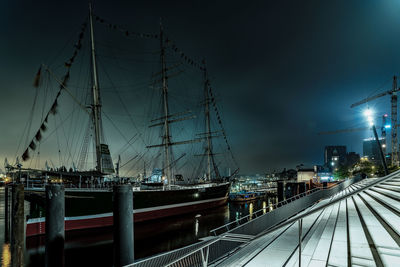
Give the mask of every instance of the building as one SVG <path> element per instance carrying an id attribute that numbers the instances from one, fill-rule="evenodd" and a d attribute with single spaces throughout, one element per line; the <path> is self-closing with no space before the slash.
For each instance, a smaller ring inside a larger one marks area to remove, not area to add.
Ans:
<path id="1" fill-rule="evenodd" d="M 332 172 L 330 167 L 315 165 L 314 167 L 315 177 L 314 181 L 318 183 L 322 182 L 326 182 L 333 181 L 333 177 Z"/>
<path id="2" fill-rule="evenodd" d="M 340 166 L 346 165 L 347 155 L 346 150 L 346 146 L 327 146 L 325 147 L 324 160 L 324 165 L 332 169 L 335 169 Z"/>
<path id="3" fill-rule="evenodd" d="M 309 168 L 311 169 L 299 169 L 297 172 L 297 182 L 308 182 L 315 177 L 315 172 L 313 168 Z"/>
<path id="4" fill-rule="evenodd" d="M 371 162 L 379 164 L 380 162 L 380 151 L 379 149 L 376 141 L 375 138 L 369 138 L 363 140 L 363 156 L 368 158 Z M 386 139 L 381 137 L 379 140 L 382 143 L 380 144 L 384 144 L 386 140 L 384 140 Z"/>

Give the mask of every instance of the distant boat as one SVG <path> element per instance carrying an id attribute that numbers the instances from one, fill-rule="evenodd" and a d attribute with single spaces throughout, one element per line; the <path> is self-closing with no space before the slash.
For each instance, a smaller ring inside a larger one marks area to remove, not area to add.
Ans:
<path id="1" fill-rule="evenodd" d="M 84 24 L 72 58 L 65 63 L 68 72 L 63 79 L 57 79 L 60 84 L 60 88 L 47 113 L 42 114 L 40 126 L 21 157 L 26 163 L 43 145 L 43 138 L 51 117 L 58 113 L 59 99 L 64 92 L 72 96 L 73 103 L 85 116 L 89 116 L 90 122 L 87 126 L 80 124 L 76 130 L 87 127 L 79 153 L 70 151 L 77 139 L 70 139 L 65 158 L 71 158 L 79 154 L 77 167 L 72 159 L 72 168 L 48 166 L 47 161 L 45 170 L 34 168 L 24 168 L 8 165 L 10 173 L 20 171 L 20 175 L 28 186 L 25 190 L 25 199 L 30 202 L 30 212 L 28 216 L 26 236 L 45 234 L 45 226 L 44 187 L 38 187 L 38 179 L 45 183 L 62 181 L 65 185 L 65 231 L 109 226 L 113 224 L 111 184 L 123 182 L 132 182 L 134 195 L 133 212 L 135 222 L 144 221 L 183 214 L 216 207 L 226 203 L 231 184 L 229 179 L 238 172 L 238 168 L 229 176 L 222 176 L 219 170 L 222 160 L 216 160 L 212 139 L 222 137 L 228 152 L 224 158 L 233 157 L 219 115 L 213 118 L 220 129 L 212 130 L 212 114 L 219 112 L 208 78 L 205 63 L 199 67 L 203 82 L 203 98 L 198 100 L 198 105 L 203 111 L 202 124 L 206 130 L 192 135 L 190 140 L 180 141 L 173 139 L 170 124 L 199 118 L 188 111 L 172 113 L 170 107 L 175 103 L 170 103 L 168 81 L 171 76 L 169 72 L 175 66 L 167 66 L 166 54 L 176 52 L 176 48 L 170 46 L 170 40 L 165 37 L 161 25 L 159 34 L 154 36 L 160 43 L 160 70 L 153 75 L 153 92 L 161 98 L 158 107 L 162 112 L 153 117 L 151 129 L 159 128 L 158 133 L 152 135 L 162 139 L 160 144 L 152 145 L 148 144 L 144 148 L 146 152 L 141 153 L 137 160 L 143 160 L 149 151 L 156 149 L 161 150 L 146 163 L 156 166 L 160 155 L 163 159 L 157 176 L 147 176 L 145 172 L 136 176 L 142 178 L 124 177 L 119 176 L 121 167 L 120 158 L 114 169 L 109 145 L 105 141 L 102 104 L 100 97 L 99 74 L 97 68 L 98 64 L 94 38 L 94 18 L 104 25 L 104 20 L 94 16 L 90 5 L 88 22 Z M 83 44 L 83 37 L 88 24 L 90 39 L 89 45 L 90 65 L 90 99 L 83 93 L 86 103 L 79 101 L 67 87 L 71 68 Z M 172 148 L 191 144 L 203 145 L 198 149 L 189 148 L 180 156 L 175 158 Z M 91 142 L 93 142 L 94 169 L 81 170 L 87 161 Z M 190 152 L 198 152 L 190 158 L 190 168 L 181 163 L 181 159 Z M 185 177 L 178 169 L 179 163 L 182 170 L 185 166 L 191 176 Z M 40 69 L 34 86 L 39 86 L 42 73 Z M 56 77 L 47 66 L 43 66 L 49 77 Z M 185 55 L 179 58 L 193 66 L 193 61 L 187 59 Z M 181 127 L 177 132 L 181 133 L 193 128 Z M 30 186 L 29 179 L 35 182 L 35 187 Z M 123 35 L 127 36 L 132 33 L 124 30 Z M 121 29 L 110 24 L 110 29 Z M 129 139 L 125 146 L 132 146 Z M 60 147 L 57 154 L 62 157 Z M 114 107 L 123 110 L 122 105 Z M 78 119 L 72 122 L 81 123 Z M 227 168 L 235 165 L 231 163 Z M 133 107 L 136 103 L 130 103 Z M 62 137 L 62 133 L 57 139 Z"/>
<path id="2" fill-rule="evenodd" d="M 242 192 L 232 193 L 229 196 L 229 201 L 234 202 L 244 202 L 253 201 L 260 197 L 260 195 L 255 192 L 246 192 L 240 191 Z"/>

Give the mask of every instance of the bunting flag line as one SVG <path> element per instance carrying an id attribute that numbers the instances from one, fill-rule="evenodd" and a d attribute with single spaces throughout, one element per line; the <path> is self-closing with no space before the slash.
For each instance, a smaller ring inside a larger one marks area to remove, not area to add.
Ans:
<path id="1" fill-rule="evenodd" d="M 102 24 L 111 29 L 119 31 L 125 35 L 127 37 L 132 36 L 141 38 L 154 39 L 159 39 L 160 37 L 159 35 L 155 34 L 149 34 L 130 31 L 118 25 L 113 24 L 102 18 L 96 15 L 94 15 L 96 21 Z M 189 57 L 181 50 L 177 47 L 175 43 L 167 38 L 165 42 L 166 45 L 171 47 L 172 51 L 173 51 L 179 55 L 180 55 L 182 59 L 184 59 L 186 63 L 201 70 L 205 70 L 204 69 L 202 65 Z"/>
<path id="2" fill-rule="evenodd" d="M 37 149 L 36 148 L 36 145 L 34 141 L 32 140 L 30 144 L 29 143 L 29 147 L 33 150 Z"/>
<path id="3" fill-rule="evenodd" d="M 128 37 L 131 36 L 143 38 L 152 39 L 159 39 L 159 35 L 155 34 L 140 33 L 138 32 L 130 31 L 118 25 L 113 24 L 104 19 L 103 19 L 96 15 L 94 15 L 96 21 L 106 26 L 111 29 L 120 31 L 122 33 L 126 36 Z"/>
<path id="4" fill-rule="evenodd" d="M 236 159 L 234 156 L 230 146 L 228 142 L 225 130 L 216 104 L 215 98 L 213 94 L 213 91 L 208 81 L 207 82 L 207 86 L 209 90 L 210 98 L 212 104 L 214 108 L 214 110 L 216 114 L 217 120 L 220 125 L 223 137 L 227 147 L 228 151 L 230 151 L 231 156 L 235 164 L 238 166 Z"/>
<path id="5" fill-rule="evenodd" d="M 66 88 L 67 84 L 67 83 L 70 77 L 70 71 L 69 68 L 67 72 L 64 76 L 61 84 L 60 85 L 60 89 L 64 89 L 65 86 Z M 58 97 L 61 92 L 62 91 L 59 91 L 57 97 Z"/>
<path id="6" fill-rule="evenodd" d="M 39 129 L 36 134 L 35 137 L 35 138 L 37 142 L 41 141 L 42 137 L 42 135 L 40 129 Z"/>
<path id="7" fill-rule="evenodd" d="M 36 142 L 40 142 L 42 138 L 42 132 L 45 132 L 47 130 L 47 126 L 49 114 L 55 115 L 57 113 L 58 103 L 58 99 L 61 94 L 61 90 L 65 88 L 70 77 L 70 69 L 75 60 L 78 53 L 82 46 L 82 42 L 87 25 L 87 22 L 84 22 L 81 27 L 81 30 L 78 36 L 78 42 L 74 45 L 74 49 L 71 57 L 65 62 L 65 66 L 67 70 L 66 74 L 64 75 L 58 91 L 54 101 L 39 128 L 35 135 L 24 152 L 22 156 L 22 160 L 25 161 L 29 159 L 30 157 L 29 153 L 29 149 L 33 151 L 35 150 L 37 146 Z M 41 67 L 40 67 L 35 77 L 34 86 L 37 87 L 40 85 Z"/>
<path id="8" fill-rule="evenodd" d="M 60 96 L 61 88 L 57 94 L 57 95 L 55 100 L 51 106 L 45 118 L 41 124 L 38 130 L 26 149 L 22 156 L 23 161 L 25 161 L 29 159 L 30 158 L 29 153 L 29 149 L 33 151 L 37 149 L 37 143 L 41 142 L 42 136 L 42 132 L 45 132 L 47 129 L 48 118 L 49 114 L 53 115 L 57 113 L 58 101 L 58 97 Z"/>
<path id="9" fill-rule="evenodd" d="M 21 157 L 22 157 L 22 160 L 25 161 L 29 159 L 30 158 L 28 148 L 27 148 Z"/>
<path id="10" fill-rule="evenodd" d="M 41 82 L 41 67 L 43 66 L 40 66 L 38 71 L 35 77 L 33 85 L 36 88 L 38 88 Z"/>
<path id="11" fill-rule="evenodd" d="M 204 71 L 205 69 L 200 63 L 192 59 L 185 54 L 182 50 L 177 47 L 175 43 L 167 38 L 165 42 L 166 42 L 166 45 L 170 47 L 172 51 L 176 53 L 178 55 L 188 64 L 199 69 L 199 70 Z"/>
<path id="12" fill-rule="evenodd" d="M 70 68 L 74 62 L 79 50 L 81 49 L 82 45 L 82 41 L 84 37 L 84 34 L 86 30 L 87 24 L 87 22 L 84 22 L 81 27 L 81 31 L 79 34 L 77 43 L 74 45 L 74 49 L 75 48 L 71 57 L 71 58 L 67 59 L 69 60 L 65 62 L 65 67 Z M 69 70 L 68 73 L 69 75 Z"/>

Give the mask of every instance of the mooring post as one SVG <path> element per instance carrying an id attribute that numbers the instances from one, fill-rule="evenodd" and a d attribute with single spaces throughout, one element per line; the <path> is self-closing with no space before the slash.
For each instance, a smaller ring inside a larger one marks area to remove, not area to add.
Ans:
<path id="1" fill-rule="evenodd" d="M 24 266 L 24 249 L 25 243 L 24 245 L 25 240 L 24 233 L 24 188 L 23 184 L 14 184 L 12 187 L 12 217 L 11 246 L 11 267 L 17 267 Z"/>
<path id="2" fill-rule="evenodd" d="M 124 184 L 122 185 L 117 185 L 113 187 L 113 207 L 114 229 L 114 266 L 118 267 L 134 263 L 134 235 L 133 212 L 133 195 L 132 186 L 129 184 Z"/>
<path id="3" fill-rule="evenodd" d="M 47 184 L 46 187 L 46 209 L 45 230 L 46 234 L 45 239 L 45 267 L 60 267 L 64 266 L 64 251 L 65 229 L 64 219 L 65 215 L 65 199 L 64 186 L 60 184 Z"/>
<path id="4" fill-rule="evenodd" d="M 300 182 L 299 185 L 299 194 L 305 193 L 306 191 L 306 183 L 304 182 Z"/>
<path id="5" fill-rule="evenodd" d="M 10 227 L 9 219 L 9 187 L 6 183 L 5 188 L 5 236 L 4 234 L 5 239 L 5 243 L 8 243 L 9 241 L 9 225 Z"/>
<path id="6" fill-rule="evenodd" d="M 278 199 L 278 203 L 284 200 L 285 196 L 285 188 L 284 181 L 277 181 L 277 191 Z"/>

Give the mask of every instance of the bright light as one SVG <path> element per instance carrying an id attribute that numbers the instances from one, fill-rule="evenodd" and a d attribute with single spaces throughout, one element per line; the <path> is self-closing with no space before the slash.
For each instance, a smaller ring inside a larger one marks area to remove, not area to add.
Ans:
<path id="1" fill-rule="evenodd" d="M 364 115 L 367 117 L 371 117 L 373 115 L 373 111 L 370 109 L 368 109 L 364 111 Z"/>
<path id="2" fill-rule="evenodd" d="M 368 109 L 364 111 L 364 115 L 368 118 L 367 119 L 368 122 L 370 127 L 371 125 L 371 128 L 374 124 L 373 117 L 372 118 L 373 112 L 371 109 Z"/>
<path id="3" fill-rule="evenodd" d="M 390 129 L 391 127 L 391 125 L 389 124 L 387 125 L 385 125 L 384 128 L 386 129 Z"/>
<path id="4" fill-rule="evenodd" d="M 331 165 L 334 166 L 334 162 L 331 162 Z"/>
<path id="5" fill-rule="evenodd" d="M 382 144 L 382 147 L 385 148 L 386 146 L 386 144 Z"/>

